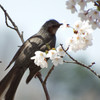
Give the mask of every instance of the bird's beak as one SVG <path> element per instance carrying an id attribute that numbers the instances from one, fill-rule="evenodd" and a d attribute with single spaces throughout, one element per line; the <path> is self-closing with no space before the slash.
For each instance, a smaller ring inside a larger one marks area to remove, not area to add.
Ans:
<path id="1" fill-rule="evenodd" d="M 60 23 L 59 26 L 63 25 L 63 23 Z"/>
<path id="2" fill-rule="evenodd" d="M 64 24 L 62 23 L 60 23 L 60 26 Z"/>
<path id="3" fill-rule="evenodd" d="M 60 23 L 57 25 L 59 27 L 64 24 Z"/>

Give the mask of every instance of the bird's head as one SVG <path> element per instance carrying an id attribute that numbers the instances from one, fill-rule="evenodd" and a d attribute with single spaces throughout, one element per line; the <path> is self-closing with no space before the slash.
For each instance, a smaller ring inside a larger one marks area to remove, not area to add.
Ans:
<path id="1" fill-rule="evenodd" d="M 47 31 L 52 35 L 55 35 L 57 30 L 58 30 L 58 29 L 62 24 L 57 21 L 53 19 L 48 21 L 43 25 L 43 28 Z"/>

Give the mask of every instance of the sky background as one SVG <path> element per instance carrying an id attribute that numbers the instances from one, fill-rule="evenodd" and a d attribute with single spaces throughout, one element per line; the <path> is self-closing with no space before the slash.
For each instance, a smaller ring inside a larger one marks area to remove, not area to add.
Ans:
<path id="1" fill-rule="evenodd" d="M 77 14 L 71 14 L 71 12 L 70 11 L 66 9 L 66 4 L 65 6 L 66 0 L 0 0 L 0 4 L 2 4 L 5 9 L 6 9 L 10 16 L 16 24 L 18 26 L 19 30 L 24 32 L 24 39 L 26 40 L 31 36 L 39 31 L 40 27 L 48 20 L 51 19 L 55 19 L 60 22 L 64 21 L 65 20 L 68 24 L 73 25 L 75 21 L 79 20 L 79 17 L 78 19 Z M 2 62 L 2 64 L 0 64 L 1 69 L 0 70 L 0 79 L 4 77 L 3 76 L 8 72 L 4 72 L 4 70 L 14 55 L 18 49 L 18 46 L 22 45 L 20 39 L 15 31 L 10 29 L 6 27 L 5 22 L 5 17 L 3 12 L 0 8 L 0 59 Z M 91 64 L 91 62 L 95 62 L 97 64 L 93 66 L 93 68 L 99 75 L 100 73 L 100 48 L 99 44 L 100 46 L 99 40 L 100 42 L 100 29 L 96 29 L 93 33 L 93 44 L 92 46 L 87 48 L 87 50 L 74 53 L 75 52 L 70 52 L 71 55 L 77 59 L 83 61 L 80 59 L 84 59 L 85 60 L 87 64 Z M 37 79 L 33 79 L 33 81 L 28 84 L 30 85 L 26 85 L 25 82 L 26 77 L 25 76 L 29 73 L 27 72 L 26 72 L 20 85 L 19 86 L 15 100 L 22 100 L 24 96 L 24 100 L 33 100 L 33 98 L 34 96 L 34 100 L 40 100 L 40 98 L 42 98 L 41 100 L 44 100 L 45 96 L 41 86 L 38 80 Z M 52 100 L 66 100 L 66 95 L 68 100 L 72 100 L 73 100 L 71 94 L 70 95 L 68 90 L 67 92 L 69 93 L 64 94 L 65 90 L 64 83 L 54 83 L 50 81 L 48 81 L 48 86 Z M 57 42 L 56 46 L 57 46 L 61 43 L 65 44 L 65 42 L 68 37 L 72 35 L 72 31 L 71 29 L 67 29 L 63 30 L 64 29 L 59 29 L 57 32 L 56 37 L 57 35 Z M 52 77 L 55 75 L 52 75 L 50 78 L 53 82 Z M 55 85 L 59 86 L 54 90 Z M 57 88 L 61 86 L 63 88 Z M 62 99 L 62 95 L 63 97 L 65 99 Z M 58 92 L 54 94 L 54 92 Z M 39 94 L 37 97 L 37 93 Z M 68 99 L 68 95 L 69 95 L 69 99 Z M 60 68 L 59 66 L 58 70 Z M 96 79 L 97 81 L 99 80 L 97 79 Z"/>

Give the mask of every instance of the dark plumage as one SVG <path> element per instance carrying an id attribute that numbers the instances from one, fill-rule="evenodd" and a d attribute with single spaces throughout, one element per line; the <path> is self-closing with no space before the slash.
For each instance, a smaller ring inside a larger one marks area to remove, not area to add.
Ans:
<path id="1" fill-rule="evenodd" d="M 2 100 L 2 98 L 5 98 L 5 100 L 13 100 L 14 98 L 15 93 L 22 77 L 27 68 L 29 68 L 30 72 L 29 75 L 26 80 L 26 83 L 30 83 L 29 82 L 34 76 L 41 68 L 35 65 L 34 63 L 35 62 L 29 59 L 33 56 L 34 56 L 35 51 L 39 51 L 37 50 L 43 51 L 48 50 L 47 45 L 47 43 L 50 47 L 51 48 L 55 47 L 56 37 L 55 35 L 57 30 L 61 24 L 55 20 L 50 20 L 46 22 L 42 27 L 38 33 L 34 35 L 24 42 L 22 46 L 19 49 L 8 66 L 6 69 L 8 69 L 13 62 L 15 62 L 14 66 L 12 68 L 5 77 L 1 80 L 0 85 L 0 100 Z"/>

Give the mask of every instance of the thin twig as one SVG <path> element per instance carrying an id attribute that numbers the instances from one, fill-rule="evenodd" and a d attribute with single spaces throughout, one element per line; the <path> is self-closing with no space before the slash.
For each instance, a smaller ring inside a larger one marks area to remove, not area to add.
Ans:
<path id="1" fill-rule="evenodd" d="M 46 82 L 51 73 L 54 69 L 54 65 L 53 65 L 47 74 L 47 75 L 44 80 L 43 84 L 46 84 Z"/>
<path id="2" fill-rule="evenodd" d="M 5 13 L 5 22 L 7 26 L 8 27 L 12 29 L 15 29 L 9 25 L 7 19 L 7 15 Z"/>
<path id="3" fill-rule="evenodd" d="M 24 42 L 24 40 L 22 35 L 19 30 L 17 26 L 11 18 L 7 12 L 1 4 L 0 3 L 0 7 L 3 11 L 5 15 L 5 22 L 7 26 L 8 27 L 16 31 L 18 34 L 23 44 Z M 8 19 L 7 21 L 8 18 L 11 23 L 12 25 L 11 27 L 8 23 Z M 13 27 L 12 28 L 12 26 L 13 26 Z"/>
<path id="4" fill-rule="evenodd" d="M 37 76 L 42 85 L 44 92 L 45 92 L 46 100 L 50 100 L 50 97 L 48 91 L 46 87 L 46 83 L 45 85 L 40 72 L 38 72 L 36 76 Z"/>
<path id="5" fill-rule="evenodd" d="M 64 61 L 66 60 L 62 61 L 65 63 L 68 63 L 77 64 L 73 61 Z"/>
<path id="6" fill-rule="evenodd" d="M 69 55 L 67 51 L 66 53 L 66 49 L 65 51 L 62 44 L 60 44 L 62 48 L 69 58 L 73 61 L 75 61 L 70 63 L 72 63 L 80 65 L 88 69 L 89 70 L 99 78 L 100 78 L 100 75 L 99 75 L 93 70 L 90 68 L 96 63 L 94 62 L 90 65 L 88 65 L 88 66 L 80 62 L 75 59 L 70 55 Z"/>

